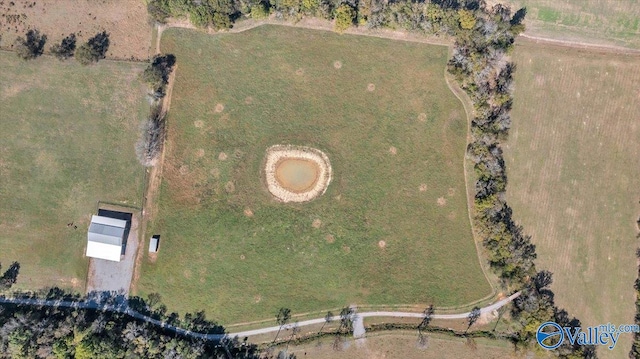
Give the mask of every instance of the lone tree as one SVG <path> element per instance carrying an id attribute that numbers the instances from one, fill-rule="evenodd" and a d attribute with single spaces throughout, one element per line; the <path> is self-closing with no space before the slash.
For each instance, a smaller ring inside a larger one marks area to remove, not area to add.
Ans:
<path id="1" fill-rule="evenodd" d="M 104 31 L 97 34 L 79 47 L 75 51 L 75 58 L 83 65 L 88 65 L 92 63 L 98 62 L 100 59 L 104 59 L 110 43 L 109 38 L 109 34 Z"/>
<path id="2" fill-rule="evenodd" d="M 146 167 L 151 167 L 155 165 L 158 157 L 161 152 L 165 137 L 165 116 L 160 106 L 152 106 L 150 115 L 143 123 L 141 130 L 141 136 L 136 145 L 136 154 L 140 163 Z"/>
<path id="3" fill-rule="evenodd" d="M 468 326 L 466 332 L 465 330 L 465 334 L 475 322 L 476 323 L 479 318 L 481 314 L 480 308 L 476 306 L 477 307 L 472 308 L 472 309 L 468 316 Z"/>
<path id="4" fill-rule="evenodd" d="M 76 35 L 73 33 L 62 39 L 61 44 L 54 44 L 51 48 L 51 53 L 57 58 L 62 61 L 72 57 L 75 51 L 76 47 Z"/>
<path id="5" fill-rule="evenodd" d="M 0 278 L 0 290 L 6 290 L 11 289 L 12 285 L 16 283 L 20 268 L 20 264 L 17 262 L 13 262 Z"/>
<path id="6" fill-rule="evenodd" d="M 340 316 L 340 323 L 339 332 L 341 332 L 344 328 L 348 332 L 352 331 L 352 321 L 351 321 L 353 313 L 354 313 L 352 308 L 348 307 L 345 307 L 341 309 Z"/>
<path id="7" fill-rule="evenodd" d="M 169 75 L 172 71 L 176 61 L 175 55 L 170 54 L 165 55 L 158 55 L 154 56 L 150 64 L 141 75 L 142 80 L 148 85 L 152 92 L 152 96 L 158 99 L 165 95 L 165 88 L 168 82 Z"/>
<path id="8" fill-rule="evenodd" d="M 25 60 L 29 60 L 38 57 L 43 54 L 45 44 L 47 39 L 46 35 L 42 34 L 37 30 L 29 30 L 26 34 L 26 39 L 20 36 L 15 40 L 14 44 L 14 48 L 19 57 Z"/>
<path id="9" fill-rule="evenodd" d="M 325 316 L 324 318 L 324 322 L 321 328 L 320 329 L 319 333 L 322 333 L 323 329 L 324 328 L 326 324 L 330 324 L 333 320 L 333 313 L 330 311 L 328 311 Z"/>
<path id="10" fill-rule="evenodd" d="M 275 339 L 274 337 L 274 342 L 276 341 L 282 328 L 291 318 L 291 310 L 288 308 L 281 307 L 283 308 L 280 308 L 276 316 L 276 321 L 279 326 L 280 326 L 277 333 Z"/>
<path id="11" fill-rule="evenodd" d="M 418 327 L 419 334 L 421 334 L 422 330 L 426 329 L 430 323 L 433 317 L 434 311 L 433 305 L 430 305 L 429 307 L 424 310 L 424 317 Z"/>

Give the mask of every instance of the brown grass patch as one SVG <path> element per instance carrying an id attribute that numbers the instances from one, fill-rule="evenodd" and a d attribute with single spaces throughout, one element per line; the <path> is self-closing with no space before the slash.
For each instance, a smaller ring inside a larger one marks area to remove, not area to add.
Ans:
<path id="1" fill-rule="evenodd" d="M 59 42 L 70 33 L 76 33 L 78 46 L 99 32 L 106 31 L 110 36 L 110 45 L 107 54 L 109 58 L 146 60 L 149 56 L 151 48 L 151 28 L 147 22 L 148 16 L 144 2 L 136 0 L 99 1 L 54 0 L 4 0 L 0 8 L 3 15 L 0 19 L 0 28 L 3 35 L 0 41 L 0 47 L 9 48 L 18 36 L 23 36 L 28 29 L 36 28 L 48 36 L 46 47 Z M 9 24 L 10 17 L 18 16 L 17 21 L 12 20 Z"/>
<path id="2" fill-rule="evenodd" d="M 382 249 L 386 247 L 386 242 L 384 240 L 380 240 L 379 242 L 378 240 L 378 247 Z"/>
<path id="3" fill-rule="evenodd" d="M 456 192 L 455 188 L 451 188 L 451 186 L 448 190 L 447 195 L 451 197 L 452 196 L 454 196 Z"/>
<path id="4" fill-rule="evenodd" d="M 371 92 L 375 91 L 376 88 L 375 84 L 371 83 L 370 82 L 367 86 L 367 91 Z"/>
<path id="5" fill-rule="evenodd" d="M 334 60 L 333 67 L 336 69 L 341 69 L 342 67 L 342 62 L 338 60 L 336 60 L 335 62 Z"/>
<path id="6" fill-rule="evenodd" d="M 437 204 L 440 206 L 442 206 L 446 205 L 447 201 L 444 197 L 439 197 L 437 200 Z"/>
<path id="7" fill-rule="evenodd" d="M 295 74 L 299 76 L 303 75 L 304 74 L 304 70 L 301 68 L 300 68 L 296 70 Z"/>
<path id="8" fill-rule="evenodd" d="M 254 101 L 253 97 L 249 96 L 245 98 L 244 102 L 248 105 L 253 103 Z"/>
<path id="9" fill-rule="evenodd" d="M 240 259 L 243 260 L 247 259 L 246 258 L 246 257 L 243 253 L 241 256 L 240 254 Z"/>
<path id="10" fill-rule="evenodd" d="M 393 146 L 392 145 L 389 149 L 389 153 L 393 155 L 396 155 L 397 153 L 397 148 Z"/>
<path id="11" fill-rule="evenodd" d="M 183 274 L 185 278 L 190 279 L 192 276 L 192 274 L 190 270 L 186 269 L 187 270 L 184 270 Z"/>
<path id="12" fill-rule="evenodd" d="M 218 156 L 218 158 L 220 161 L 224 161 L 228 159 L 228 155 L 224 152 L 220 152 Z"/>
<path id="13" fill-rule="evenodd" d="M 319 219 L 314 219 L 312 223 L 312 227 L 317 229 L 321 227 L 322 225 L 322 221 Z"/>
<path id="14" fill-rule="evenodd" d="M 255 295 L 254 297 L 254 301 L 256 304 L 260 302 L 261 300 L 261 296 L 259 295 Z"/>
<path id="15" fill-rule="evenodd" d="M 325 237 L 326 242 L 330 244 L 334 243 L 335 241 L 335 237 L 331 234 L 327 234 Z"/>
<path id="16" fill-rule="evenodd" d="M 219 104 L 216 104 L 214 111 L 217 113 L 219 113 L 223 112 L 225 107 L 224 106 L 222 103 L 217 103 Z"/>
<path id="17" fill-rule="evenodd" d="M 204 156 L 205 154 L 205 150 L 201 148 L 196 151 L 196 156 L 200 158 Z"/>
<path id="18" fill-rule="evenodd" d="M 247 208 L 249 207 L 245 208 L 243 212 L 245 216 L 249 217 L 253 217 L 254 215 L 253 211 L 249 208 Z"/>
<path id="19" fill-rule="evenodd" d="M 419 190 L 420 192 L 424 192 L 427 191 L 427 184 L 423 183 L 421 185 L 420 183 Z"/>
<path id="20" fill-rule="evenodd" d="M 197 128 L 202 128 L 204 126 L 204 122 L 201 120 L 196 120 L 198 121 L 194 121 L 194 126 Z"/>
<path id="21" fill-rule="evenodd" d="M 214 167 L 209 171 L 212 176 L 216 179 L 219 179 L 220 175 L 220 169 L 216 167 Z"/>
<path id="22" fill-rule="evenodd" d="M 427 118 L 427 117 L 426 113 L 420 113 L 417 118 L 418 118 L 418 121 L 422 122 L 426 122 Z"/>
<path id="23" fill-rule="evenodd" d="M 348 254 L 348 252 L 349 254 L 351 250 L 349 246 L 343 245 L 342 248 L 343 251 Z"/>
<path id="24" fill-rule="evenodd" d="M 233 193 L 235 190 L 235 185 L 232 181 L 228 181 L 225 185 L 225 191 L 227 191 L 229 193 Z"/>

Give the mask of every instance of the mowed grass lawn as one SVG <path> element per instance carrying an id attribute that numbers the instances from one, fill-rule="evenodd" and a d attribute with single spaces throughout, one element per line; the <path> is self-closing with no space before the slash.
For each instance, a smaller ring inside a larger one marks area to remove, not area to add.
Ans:
<path id="1" fill-rule="evenodd" d="M 141 293 L 159 292 L 171 310 L 186 311 L 202 310 L 225 324 L 272 318 L 280 306 L 291 308 L 293 314 L 337 308 L 350 304 L 409 304 L 445 306 L 463 305 L 486 296 L 492 291 L 481 270 L 469 224 L 462 166 L 465 148 L 466 124 L 464 109 L 443 80 L 448 48 L 276 26 L 264 26 L 243 33 L 212 36 L 192 31 L 173 29 L 163 33 L 162 52 L 176 54 L 178 65 L 170 112 L 168 141 L 158 215 L 152 232 L 162 235 L 157 261 L 144 263 L 140 285 Z M 282 204 L 273 199 L 266 189 L 261 172 L 266 149 L 273 144 L 291 144 L 315 147 L 327 153 L 333 168 L 333 179 L 325 195 L 305 204 Z"/>
<path id="2" fill-rule="evenodd" d="M 21 264 L 18 287 L 33 289 L 55 285 L 80 291 L 84 290 L 88 262 L 84 255 L 88 222 L 96 210 L 98 200 L 126 202 L 133 205 L 140 205 L 144 171 L 135 158 L 134 145 L 138 135 L 139 124 L 148 111 L 144 89 L 136 77 L 145 68 L 141 65 L 103 61 L 96 65 L 84 67 L 73 61 L 61 62 L 49 56 L 26 62 L 18 59 L 15 53 L 0 52 L 0 216 L 0 261 L 5 269 L 15 260 Z M 71 222 L 79 227 L 75 230 L 66 226 Z"/>
<path id="3" fill-rule="evenodd" d="M 640 177 L 640 125 L 637 118 L 640 111 L 640 58 L 587 52 L 556 47 L 545 47 L 524 42 L 514 50 L 514 59 L 518 66 L 515 79 L 515 96 L 512 128 L 505 155 L 508 171 L 508 201 L 513 206 L 515 217 L 532 236 L 537 248 L 539 269 L 548 269 L 554 272 L 554 290 L 557 304 L 579 318 L 585 326 L 611 322 L 615 324 L 633 323 L 635 295 L 633 285 L 637 274 L 635 252 L 638 245 L 636 221 L 640 213 L 639 197 Z M 623 334 L 614 351 L 600 350 L 602 356 L 625 357 L 630 349 L 631 334 Z"/>

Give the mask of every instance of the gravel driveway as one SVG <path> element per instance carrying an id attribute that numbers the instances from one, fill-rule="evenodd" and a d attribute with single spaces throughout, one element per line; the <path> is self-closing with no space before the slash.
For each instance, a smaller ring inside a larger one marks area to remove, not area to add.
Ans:
<path id="1" fill-rule="evenodd" d="M 124 249 L 125 253 L 120 262 L 117 262 L 94 258 L 90 258 L 89 269 L 89 273 L 87 281 L 87 292 L 98 291 L 122 291 L 124 295 L 128 295 L 133 273 L 136 255 L 139 245 L 139 233 L 140 213 L 128 213 L 105 210 L 100 209 L 98 214 L 110 217 L 127 220 L 128 222 L 128 229 L 124 234 L 128 233 Z"/>

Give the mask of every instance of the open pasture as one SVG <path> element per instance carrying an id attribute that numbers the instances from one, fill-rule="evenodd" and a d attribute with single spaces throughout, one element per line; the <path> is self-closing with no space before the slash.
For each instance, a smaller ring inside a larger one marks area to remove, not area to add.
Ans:
<path id="1" fill-rule="evenodd" d="M 505 158 L 508 168 L 508 201 L 513 206 L 515 217 L 532 236 L 538 252 L 537 269 L 548 269 L 554 272 L 553 290 L 557 304 L 579 318 L 585 325 L 634 323 L 634 314 L 636 266 L 635 250 L 638 246 L 636 221 L 640 213 L 640 141 L 640 124 L 637 117 L 640 112 L 640 57 L 591 52 L 559 47 L 546 47 L 522 41 L 513 52 L 518 68 L 515 77 L 515 95 L 512 130 L 506 145 Z M 625 357 L 630 349 L 630 334 L 623 334 L 614 351 L 600 350 L 602 356 Z"/>
<path id="2" fill-rule="evenodd" d="M 18 59 L 15 53 L 0 51 L 0 102 L 2 110 L 0 117 L 0 260 L 5 270 L 14 260 L 21 264 L 17 287 L 32 289 L 57 286 L 83 291 L 88 263 L 84 256 L 88 225 L 91 215 L 96 213 L 98 200 L 121 202 L 140 207 L 144 174 L 144 169 L 136 160 L 134 149 L 139 125 L 148 111 L 144 88 L 138 80 L 138 75 L 143 69 L 142 65 L 103 61 L 94 66 L 84 67 L 72 61 L 62 63 L 51 57 L 46 56 L 27 62 Z"/>
<path id="3" fill-rule="evenodd" d="M 209 316 L 227 324 L 272 318 L 279 307 L 289 307 L 294 314 L 339 308 L 352 303 L 372 305 L 413 304 L 421 311 L 429 302 L 439 306 L 464 305 L 490 295 L 491 289 L 481 270 L 468 219 L 463 168 L 467 123 L 462 105 L 447 86 L 443 76 L 448 50 L 444 47 L 276 26 L 263 26 L 242 33 L 213 35 L 173 28 L 163 33 L 162 52 L 176 54 L 178 65 L 173 92 L 158 214 L 150 231 L 163 237 L 157 258 L 144 263 L 138 288 L 141 294 L 159 292 L 169 309 L 182 312 L 204 309 Z M 325 193 L 305 203 L 280 203 L 269 193 L 263 179 L 266 149 L 274 145 L 308 146 L 326 153 L 332 168 L 332 179 Z"/>

